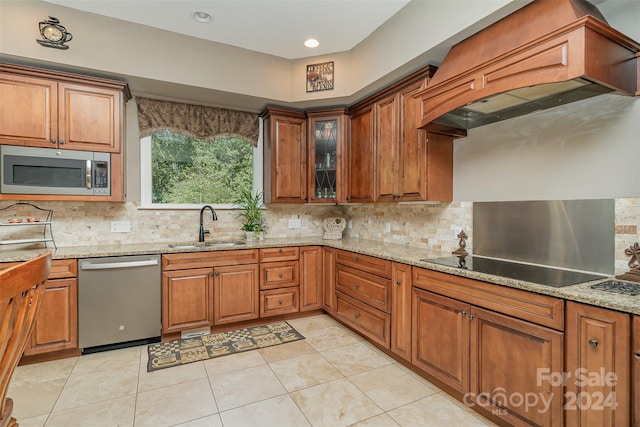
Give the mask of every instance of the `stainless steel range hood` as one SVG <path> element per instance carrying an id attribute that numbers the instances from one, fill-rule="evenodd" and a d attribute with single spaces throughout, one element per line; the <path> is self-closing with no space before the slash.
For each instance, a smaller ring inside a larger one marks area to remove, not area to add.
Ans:
<path id="1" fill-rule="evenodd" d="M 432 128 L 443 125 L 460 129 L 468 129 L 610 92 L 638 96 L 638 69 L 640 44 L 610 27 L 596 7 L 584 0 L 537 0 L 454 46 L 445 58 L 426 89 L 416 95 L 422 103 L 422 116 L 419 121 L 419 127 Z"/>

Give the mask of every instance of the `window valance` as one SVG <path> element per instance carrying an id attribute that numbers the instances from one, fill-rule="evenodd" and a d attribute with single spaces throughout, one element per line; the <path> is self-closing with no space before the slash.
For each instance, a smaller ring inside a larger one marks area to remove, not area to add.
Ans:
<path id="1" fill-rule="evenodd" d="M 211 139 L 220 135 L 233 135 L 245 138 L 257 147 L 259 132 L 259 118 L 258 114 L 221 108 L 158 100 L 136 97 L 138 112 L 138 118 L 140 130 L 140 137 L 148 136 L 155 132 L 167 129 L 183 133 L 196 138 L 205 139 Z"/>

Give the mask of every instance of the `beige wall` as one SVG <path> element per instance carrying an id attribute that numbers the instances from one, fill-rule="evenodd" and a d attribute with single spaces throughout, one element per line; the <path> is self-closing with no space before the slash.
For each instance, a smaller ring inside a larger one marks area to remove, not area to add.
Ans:
<path id="1" fill-rule="evenodd" d="M 0 0 L 0 53 L 6 56 L 62 67 L 71 67 L 129 77 L 133 93 L 151 92 L 159 96 L 195 98 L 199 101 L 219 105 L 222 98 L 229 104 L 228 94 L 248 96 L 260 100 L 257 104 L 246 99 L 236 99 L 238 106 L 258 105 L 262 102 L 295 103 L 328 98 L 342 100 L 390 74 L 394 79 L 413 70 L 404 64 L 428 52 L 442 41 L 468 31 L 467 27 L 482 19 L 497 19 L 523 2 L 502 0 L 486 1 L 455 1 L 414 0 L 405 11 L 373 33 L 371 38 L 349 52 L 293 61 L 118 20 L 35 0 Z M 43 48 L 34 41 L 39 38 L 37 23 L 48 16 L 57 16 L 75 37 L 66 51 Z M 308 94 L 304 85 L 306 64 L 335 60 L 335 90 Z M 208 91 L 220 98 L 208 99 L 202 95 Z M 184 85 L 186 90 L 181 91 L 170 84 Z M 438 24 L 438 32 L 429 28 Z M 430 57 L 425 59 L 438 60 L 442 58 Z M 474 7 L 458 7 L 470 4 Z"/>

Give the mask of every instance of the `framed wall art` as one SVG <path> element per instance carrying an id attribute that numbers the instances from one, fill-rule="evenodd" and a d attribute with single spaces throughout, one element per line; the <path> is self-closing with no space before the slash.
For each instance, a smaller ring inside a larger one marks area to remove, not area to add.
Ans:
<path id="1" fill-rule="evenodd" d="M 311 92 L 327 90 L 334 90 L 334 61 L 329 62 L 307 65 L 306 78 L 306 91 Z"/>

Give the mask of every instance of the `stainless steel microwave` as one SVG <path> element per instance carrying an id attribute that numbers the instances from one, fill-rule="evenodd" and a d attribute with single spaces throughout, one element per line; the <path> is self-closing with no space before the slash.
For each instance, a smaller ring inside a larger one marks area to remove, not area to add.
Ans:
<path id="1" fill-rule="evenodd" d="M 110 153 L 40 148 L 0 145 L 0 193 L 5 194 L 64 195 L 84 195 L 109 196 L 111 192 L 110 185 Z"/>

